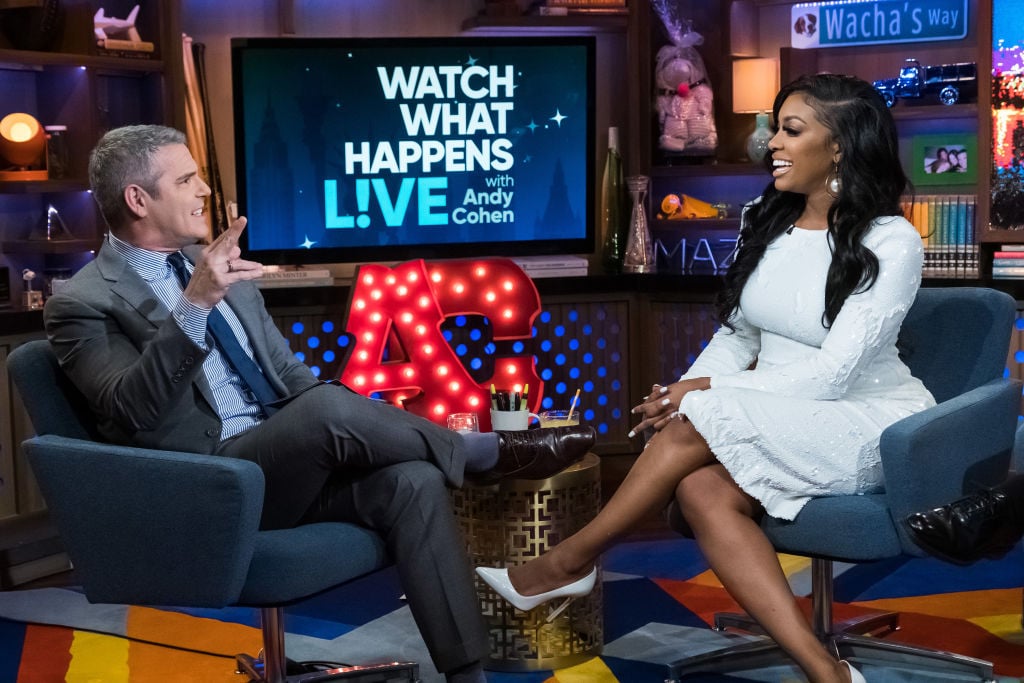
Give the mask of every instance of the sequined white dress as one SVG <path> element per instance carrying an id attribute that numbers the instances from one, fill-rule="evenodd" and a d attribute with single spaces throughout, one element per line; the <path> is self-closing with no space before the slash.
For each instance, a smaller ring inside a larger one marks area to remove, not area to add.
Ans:
<path id="1" fill-rule="evenodd" d="M 811 496 L 870 492 L 883 487 L 878 444 L 881 432 L 891 423 L 934 404 L 932 396 L 899 359 L 895 344 L 900 326 L 919 289 L 923 254 L 920 237 L 913 226 L 901 217 L 877 219 L 863 241 L 879 259 L 879 276 L 870 290 L 850 296 L 829 330 L 822 326 L 826 274 L 831 259 L 827 231 L 795 229 L 779 236 L 770 246 L 742 292 L 739 309 L 734 315 L 735 333 L 722 326 L 683 377 L 711 377 L 711 388 L 684 395 L 680 408 L 706 440 L 717 458 L 743 490 L 760 501 L 770 516 L 792 520 Z M 756 358 L 756 369 L 747 369 Z"/>

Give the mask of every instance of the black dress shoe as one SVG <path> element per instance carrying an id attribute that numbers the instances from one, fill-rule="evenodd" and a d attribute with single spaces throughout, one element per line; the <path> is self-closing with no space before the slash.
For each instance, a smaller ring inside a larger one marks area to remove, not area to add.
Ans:
<path id="1" fill-rule="evenodd" d="M 966 565 L 983 558 L 997 559 L 1005 555 L 1021 538 L 1024 528 L 1024 520 L 1014 519 L 1014 503 L 1007 493 L 997 487 L 964 497 L 954 502 L 927 512 L 912 513 L 903 521 L 913 541 L 930 554 L 955 564 Z"/>
<path id="2" fill-rule="evenodd" d="M 595 443 L 596 433 L 591 426 L 572 426 L 514 431 L 496 431 L 499 441 L 498 463 L 492 469 L 472 475 L 472 480 L 479 484 L 491 484 L 505 478 L 536 479 L 548 478 L 582 459 Z"/>

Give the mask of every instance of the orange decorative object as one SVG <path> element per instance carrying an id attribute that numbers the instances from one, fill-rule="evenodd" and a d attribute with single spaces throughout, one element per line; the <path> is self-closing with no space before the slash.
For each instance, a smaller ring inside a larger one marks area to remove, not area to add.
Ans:
<path id="1" fill-rule="evenodd" d="M 517 392 L 530 385 L 530 411 L 537 411 L 543 397 L 543 383 L 536 372 L 533 355 L 495 358 L 494 376 L 480 383 L 474 381 L 444 337 L 441 326 L 446 318 L 457 315 L 481 315 L 489 320 L 494 340 L 531 339 L 533 322 L 541 310 L 540 297 L 532 280 L 510 259 L 493 258 L 435 261 L 413 260 L 393 266 L 363 265 L 356 273 L 344 328 L 353 341 L 353 348 L 340 379 L 353 390 L 367 396 L 376 393 L 389 402 L 444 426 L 448 413 L 477 412 L 482 430 L 490 430 L 490 384 Z"/>
<path id="2" fill-rule="evenodd" d="M 692 219 L 699 218 L 715 218 L 719 216 L 718 209 L 709 203 L 684 194 L 681 199 L 679 195 L 669 194 L 662 201 L 661 206 L 662 214 L 658 217 L 670 220 Z"/>

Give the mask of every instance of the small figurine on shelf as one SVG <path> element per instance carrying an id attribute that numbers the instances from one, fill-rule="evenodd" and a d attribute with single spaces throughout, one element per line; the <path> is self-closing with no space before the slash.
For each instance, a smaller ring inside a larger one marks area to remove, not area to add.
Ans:
<path id="1" fill-rule="evenodd" d="M 675 5 L 671 0 L 652 0 L 652 6 L 662 21 L 671 43 L 658 50 L 655 69 L 656 106 L 660 128 L 659 147 L 671 154 L 700 155 L 713 155 L 717 147 L 717 132 L 713 114 L 713 93 L 703 61 L 695 46 L 703 44 L 703 37 L 693 30 L 690 20 L 684 22 L 677 17 Z"/>
<path id="2" fill-rule="evenodd" d="M 146 56 L 154 52 L 155 46 L 153 42 L 143 40 L 136 27 L 136 20 L 139 12 L 140 6 L 136 4 L 126 18 L 122 19 L 106 15 L 104 7 L 99 8 L 94 16 L 94 30 L 97 46 L 103 51 L 121 56 Z"/>
<path id="3" fill-rule="evenodd" d="M 42 309 L 43 305 L 42 291 L 32 289 L 32 282 L 36 277 L 36 273 L 27 268 L 22 271 L 22 278 L 25 284 L 25 290 L 23 296 L 23 305 L 25 309 L 32 310 Z"/>

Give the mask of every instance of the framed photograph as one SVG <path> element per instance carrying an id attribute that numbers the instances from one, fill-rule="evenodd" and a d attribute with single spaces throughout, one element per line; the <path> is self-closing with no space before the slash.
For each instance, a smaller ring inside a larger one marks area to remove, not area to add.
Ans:
<path id="1" fill-rule="evenodd" d="M 911 179 L 915 185 L 954 185 L 975 183 L 977 179 L 978 158 L 976 137 L 968 134 L 953 133 L 915 136 L 912 140 L 912 158 Z"/>

